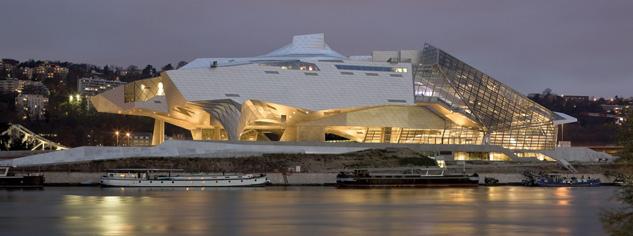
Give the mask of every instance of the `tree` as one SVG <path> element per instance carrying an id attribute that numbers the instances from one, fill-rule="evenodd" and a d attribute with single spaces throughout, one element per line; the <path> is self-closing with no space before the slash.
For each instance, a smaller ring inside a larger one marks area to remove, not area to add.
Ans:
<path id="1" fill-rule="evenodd" d="M 552 89 L 548 88 L 546 88 L 542 93 L 543 96 L 547 96 L 552 94 Z"/>
<path id="2" fill-rule="evenodd" d="M 154 77 L 156 74 L 157 73 L 155 68 L 151 65 L 147 65 L 142 71 L 142 77 L 145 78 Z"/>
<path id="3" fill-rule="evenodd" d="M 623 150 L 619 153 L 620 159 L 618 160 L 624 167 L 622 173 L 625 184 L 619 191 L 617 195 L 617 198 L 624 206 L 619 209 L 615 209 L 604 212 L 602 216 L 602 220 L 604 228 L 609 234 L 618 236 L 631 235 L 633 231 L 633 110 L 628 115 L 626 120 L 621 127 L 618 137 L 619 139 L 619 143 L 623 146 Z"/>
<path id="4" fill-rule="evenodd" d="M 111 66 L 106 65 L 105 67 L 104 65 L 103 72 L 103 76 L 108 79 L 112 79 L 114 76 L 114 71 Z"/>
<path id="5" fill-rule="evenodd" d="M 619 155 L 622 160 L 623 161 L 629 164 L 633 164 L 633 111 L 630 111 L 627 115 L 626 119 L 624 121 L 619 130 L 618 135 L 619 144 L 623 146 L 623 148 Z"/>
<path id="6" fill-rule="evenodd" d="M 139 69 L 138 67 L 134 65 L 131 65 L 126 68 L 126 69 L 128 73 L 136 73 Z"/>
<path id="7" fill-rule="evenodd" d="M 165 71 L 172 70 L 174 69 L 172 65 L 170 64 L 172 63 L 168 64 L 162 67 L 161 71 Z"/>
<path id="8" fill-rule="evenodd" d="M 178 61 L 177 68 L 178 69 L 186 65 L 187 64 L 189 64 L 185 61 L 180 61 L 179 63 Z"/>

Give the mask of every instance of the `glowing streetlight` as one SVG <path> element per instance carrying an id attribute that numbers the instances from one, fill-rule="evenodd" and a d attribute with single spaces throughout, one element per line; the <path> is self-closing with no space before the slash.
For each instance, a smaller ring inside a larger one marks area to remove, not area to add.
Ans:
<path id="1" fill-rule="evenodd" d="M 114 133 L 116 137 L 116 146 L 119 146 L 119 136 L 120 132 L 118 130 L 114 132 Z"/>
<path id="2" fill-rule="evenodd" d="M 126 132 L 126 134 L 125 134 L 127 138 L 127 145 L 130 146 L 130 136 L 131 136 L 130 132 Z"/>

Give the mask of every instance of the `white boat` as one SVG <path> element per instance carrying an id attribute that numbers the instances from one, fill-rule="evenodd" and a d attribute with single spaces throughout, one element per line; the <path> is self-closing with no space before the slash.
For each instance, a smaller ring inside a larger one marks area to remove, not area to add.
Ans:
<path id="1" fill-rule="evenodd" d="M 106 175 L 101 177 L 100 182 L 101 186 L 118 187 L 234 187 L 257 186 L 264 186 L 270 182 L 264 174 L 227 175 L 221 174 L 212 175 L 206 174 L 187 174 L 177 173 L 184 171 L 180 169 L 114 169 L 107 171 Z"/>

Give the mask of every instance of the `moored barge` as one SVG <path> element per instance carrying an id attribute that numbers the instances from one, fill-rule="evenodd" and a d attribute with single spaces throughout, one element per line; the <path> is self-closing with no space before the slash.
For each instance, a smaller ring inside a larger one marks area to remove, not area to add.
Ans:
<path id="1" fill-rule="evenodd" d="M 574 176 L 569 177 L 558 174 L 542 174 L 538 176 L 528 176 L 522 183 L 527 186 L 546 187 L 597 187 L 602 185 L 600 179 L 592 179 L 589 175 L 586 179 L 583 175 L 580 179 Z"/>
<path id="2" fill-rule="evenodd" d="M 40 174 L 14 175 L 16 174 L 10 172 L 11 167 L 7 166 L 0 166 L 0 187 L 5 189 L 10 188 L 42 188 L 44 185 L 44 176 Z"/>
<path id="3" fill-rule="evenodd" d="M 114 169 L 108 171 L 100 180 L 100 184 L 105 187 L 235 187 L 258 186 L 264 186 L 270 182 L 264 174 L 227 175 L 221 174 L 214 175 L 204 174 L 183 174 L 181 169 Z"/>
<path id="4" fill-rule="evenodd" d="M 479 183 L 479 176 L 476 174 L 470 175 L 455 173 L 446 173 L 446 169 L 441 168 L 423 169 L 392 170 L 386 171 L 361 169 L 348 172 L 340 172 L 337 176 L 337 186 L 343 188 L 375 188 L 398 187 L 477 187 Z"/>

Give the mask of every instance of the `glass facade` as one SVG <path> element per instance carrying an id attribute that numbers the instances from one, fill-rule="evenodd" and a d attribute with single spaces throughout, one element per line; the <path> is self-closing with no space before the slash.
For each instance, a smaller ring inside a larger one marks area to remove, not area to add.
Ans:
<path id="1" fill-rule="evenodd" d="M 294 60 L 290 61 L 277 61 L 263 62 L 258 65 L 266 66 L 275 67 L 285 70 L 294 70 L 315 71 L 319 71 L 319 69 L 316 64 L 312 63 L 304 62 L 297 60 Z"/>
<path id="2" fill-rule="evenodd" d="M 502 146 L 509 149 L 532 150 L 554 149 L 556 142 L 556 128 L 553 122 L 553 113 L 547 109 L 534 102 L 507 86 L 441 50 L 426 44 L 422 54 L 422 64 L 415 66 L 414 73 L 415 95 L 423 100 L 429 97 L 435 97 L 455 110 L 471 117 L 484 127 L 482 131 L 484 134 L 483 143 Z"/>
<path id="3" fill-rule="evenodd" d="M 156 96 L 165 96 L 164 87 L 161 77 L 157 77 L 155 78 L 140 80 L 128 83 L 124 85 L 124 100 L 126 103 L 133 102 L 142 102 L 147 101 L 151 99 Z"/>
<path id="4" fill-rule="evenodd" d="M 368 127 L 362 142 L 367 143 L 391 143 L 414 144 L 481 144 L 483 139 L 483 132 L 473 129 L 454 125 L 445 128 L 447 129 L 421 129 L 392 127 Z"/>
<path id="5" fill-rule="evenodd" d="M 369 66 L 349 65 L 344 65 L 338 64 L 334 66 L 340 70 L 350 70 L 367 71 L 388 72 L 392 72 L 405 73 L 407 72 L 407 68 L 401 67 L 389 67 L 373 66 Z"/>

